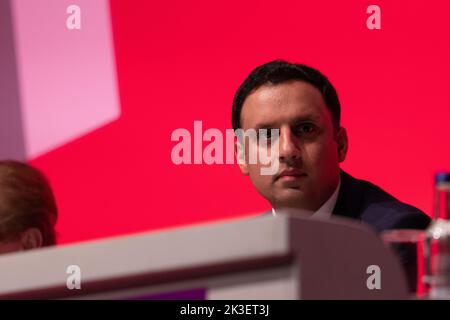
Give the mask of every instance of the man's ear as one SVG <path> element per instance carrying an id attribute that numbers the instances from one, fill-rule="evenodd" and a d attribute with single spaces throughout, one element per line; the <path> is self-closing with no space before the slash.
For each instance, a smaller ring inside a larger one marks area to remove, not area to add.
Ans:
<path id="1" fill-rule="evenodd" d="M 37 228 L 29 228 L 22 233 L 21 238 L 21 243 L 23 250 L 27 250 L 42 247 L 43 243 L 43 237 L 41 231 Z"/>
<path id="2" fill-rule="evenodd" d="M 244 148 L 245 148 L 240 141 L 238 137 L 235 142 L 235 153 L 238 165 L 239 165 L 241 171 L 244 175 L 248 175 L 249 173 L 248 168 L 248 164 L 246 161 L 245 152 Z"/>
<path id="3" fill-rule="evenodd" d="M 344 127 L 340 127 L 337 133 L 336 139 L 338 147 L 338 156 L 339 162 L 343 162 L 345 160 L 348 148 L 348 138 L 346 130 Z"/>

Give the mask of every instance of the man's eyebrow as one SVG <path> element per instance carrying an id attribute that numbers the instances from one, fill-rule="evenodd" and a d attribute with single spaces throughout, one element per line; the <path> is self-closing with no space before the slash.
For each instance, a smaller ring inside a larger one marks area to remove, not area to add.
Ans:
<path id="1" fill-rule="evenodd" d="M 309 114 L 307 115 L 301 116 L 293 119 L 292 122 L 292 123 L 296 124 L 306 122 L 312 121 L 314 122 L 318 122 L 320 121 L 320 117 L 319 115 Z"/>
<path id="2" fill-rule="evenodd" d="M 320 116 L 316 115 L 308 114 L 309 115 L 305 115 L 297 117 L 296 117 L 289 121 L 290 123 L 294 125 L 306 122 L 312 121 L 317 122 L 320 120 Z M 265 122 L 267 123 L 262 123 L 258 124 L 255 126 L 255 130 L 264 129 L 278 128 L 279 126 L 280 125 L 275 122 Z"/>
<path id="3" fill-rule="evenodd" d="M 278 126 L 274 123 L 260 123 L 262 124 L 258 124 L 255 126 L 255 130 L 264 129 L 268 129 L 275 128 Z"/>

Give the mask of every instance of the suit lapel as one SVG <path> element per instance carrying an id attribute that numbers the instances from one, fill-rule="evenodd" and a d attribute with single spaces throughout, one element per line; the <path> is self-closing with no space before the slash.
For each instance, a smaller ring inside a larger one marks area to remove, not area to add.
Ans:
<path id="1" fill-rule="evenodd" d="M 341 185 L 338 196 L 337 201 L 333 213 L 335 215 L 358 219 L 361 213 L 363 205 L 363 198 L 364 192 L 363 187 L 358 181 L 358 180 L 352 177 L 342 170 L 341 171 Z"/>

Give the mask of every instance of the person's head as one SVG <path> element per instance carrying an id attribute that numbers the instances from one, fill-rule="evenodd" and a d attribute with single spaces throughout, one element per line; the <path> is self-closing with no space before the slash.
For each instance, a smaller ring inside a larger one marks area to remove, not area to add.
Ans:
<path id="1" fill-rule="evenodd" d="M 339 165 L 346 157 L 348 143 L 345 129 L 340 126 L 340 103 L 335 89 L 325 76 L 318 71 L 308 66 L 277 60 L 262 65 L 253 70 L 238 89 L 233 100 L 232 121 L 234 130 L 263 129 L 279 129 L 279 169 L 276 175 L 261 175 L 261 163 L 249 163 L 247 154 L 244 163 L 239 164 L 241 171 L 250 177 L 257 191 L 276 208 L 284 207 L 315 211 L 329 198 L 338 185 L 340 172 Z"/>
<path id="2" fill-rule="evenodd" d="M 53 245 L 56 243 L 56 238 L 55 225 L 57 218 L 57 208 L 54 196 L 51 188 L 47 180 L 43 174 L 36 169 L 24 163 L 13 161 L 0 161 L 0 253 L 4 253 L 30 249 Z"/>

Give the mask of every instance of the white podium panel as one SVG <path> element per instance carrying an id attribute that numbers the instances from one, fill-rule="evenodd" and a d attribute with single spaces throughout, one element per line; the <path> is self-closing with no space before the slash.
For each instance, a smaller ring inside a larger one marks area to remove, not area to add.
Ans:
<path id="1" fill-rule="evenodd" d="M 353 221 L 338 219 L 323 221 L 287 216 L 268 216 L 225 221 L 64 246 L 4 255 L 0 257 L 0 298 L 37 299 L 71 298 L 94 299 L 408 299 L 406 281 L 400 265 L 392 253 L 370 229 Z M 378 280 L 379 288 L 372 286 L 375 276 Z M 367 271 L 376 267 L 377 275 Z"/>

